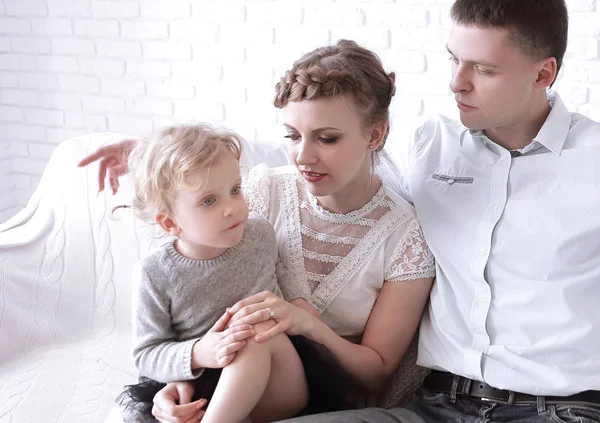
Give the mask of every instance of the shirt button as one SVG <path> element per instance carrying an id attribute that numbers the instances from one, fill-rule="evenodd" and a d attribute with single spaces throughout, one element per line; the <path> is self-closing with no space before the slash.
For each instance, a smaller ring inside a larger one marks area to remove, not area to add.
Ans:
<path id="1" fill-rule="evenodd" d="M 455 183 L 456 182 L 455 179 L 451 179 L 453 178 L 449 179 L 448 178 L 447 183 L 451 185 Z"/>
<path id="2" fill-rule="evenodd" d="M 482 248 L 478 251 L 479 256 L 484 256 L 486 254 L 486 250 Z"/>
<path id="3" fill-rule="evenodd" d="M 478 302 L 478 306 L 480 307 L 484 307 L 486 304 L 485 300 L 479 300 Z"/>

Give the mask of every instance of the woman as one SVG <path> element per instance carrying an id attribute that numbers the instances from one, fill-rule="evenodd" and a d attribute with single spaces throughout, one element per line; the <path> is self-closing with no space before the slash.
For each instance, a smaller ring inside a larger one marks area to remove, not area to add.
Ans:
<path id="1" fill-rule="evenodd" d="M 296 278 L 319 317 L 270 293 L 261 293 L 242 300 L 231 308 L 233 324 L 252 324 L 273 319 L 278 323 L 271 329 L 256 338 L 260 342 L 285 331 L 288 335 L 302 335 L 322 344 L 335 354 L 343 368 L 353 376 L 367 393 L 377 392 L 395 371 L 414 337 L 434 277 L 434 263 L 412 208 L 394 192 L 386 188 L 372 170 L 389 132 L 389 105 L 395 90 L 393 73 L 387 74 L 376 54 L 350 41 L 342 40 L 335 45 L 317 49 L 298 60 L 276 86 L 275 106 L 283 110 L 288 152 L 293 166 L 269 170 L 264 167 L 253 168 L 246 182 L 246 193 L 252 209 L 267 218 L 275 228 L 280 256 Z M 161 421 L 183 421 L 201 416 L 200 402 L 190 403 L 189 387 L 182 383 L 174 383 L 162 390 L 155 400 L 154 414 Z M 81 164 L 100 158 L 101 189 L 106 170 L 114 192 L 118 187 L 118 175 L 123 172 L 124 154 L 133 141 L 125 141 L 119 145 L 104 147 Z"/>

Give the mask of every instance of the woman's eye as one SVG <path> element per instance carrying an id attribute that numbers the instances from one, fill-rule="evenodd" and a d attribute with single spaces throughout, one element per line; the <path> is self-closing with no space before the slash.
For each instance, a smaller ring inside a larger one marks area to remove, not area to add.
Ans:
<path id="1" fill-rule="evenodd" d="M 299 135 L 295 134 L 288 134 L 284 136 L 284 138 L 289 139 L 295 141 L 299 139 L 300 137 Z"/>
<path id="2" fill-rule="evenodd" d="M 325 144 L 331 144 L 335 143 L 338 139 L 338 137 L 320 137 L 319 140 Z"/>

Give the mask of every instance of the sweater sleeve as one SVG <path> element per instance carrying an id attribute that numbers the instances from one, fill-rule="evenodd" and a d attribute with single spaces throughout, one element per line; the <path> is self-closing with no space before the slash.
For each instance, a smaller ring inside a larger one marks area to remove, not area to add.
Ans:
<path id="1" fill-rule="evenodd" d="M 137 294 L 134 298 L 134 328 L 133 351 L 135 364 L 142 375 L 163 383 L 179 380 L 186 380 L 193 379 L 199 376 L 201 372 L 193 372 L 191 367 L 192 349 L 199 338 L 179 342 L 171 324 L 169 281 L 157 274 L 151 274 L 139 264 L 133 270 L 134 289 Z"/>
<path id="2" fill-rule="evenodd" d="M 308 301 L 310 297 L 309 293 L 298 284 L 288 268 L 278 256 L 276 267 L 276 271 L 277 281 L 283 296 L 286 301 L 290 302 L 295 299 L 302 298 Z"/>

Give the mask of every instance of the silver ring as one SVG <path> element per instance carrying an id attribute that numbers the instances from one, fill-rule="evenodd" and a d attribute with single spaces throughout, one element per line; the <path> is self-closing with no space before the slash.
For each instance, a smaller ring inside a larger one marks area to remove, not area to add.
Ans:
<path id="1" fill-rule="evenodd" d="M 273 319 L 274 321 L 275 317 L 275 313 L 273 309 L 269 307 L 266 308 L 266 309 L 269 313 L 269 319 Z"/>

